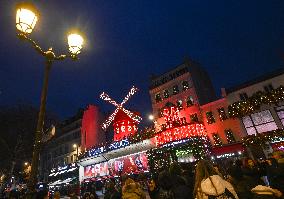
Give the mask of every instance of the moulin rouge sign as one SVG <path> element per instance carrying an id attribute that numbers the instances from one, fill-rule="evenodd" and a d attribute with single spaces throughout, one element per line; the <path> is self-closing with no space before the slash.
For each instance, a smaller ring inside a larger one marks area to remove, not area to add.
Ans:
<path id="1" fill-rule="evenodd" d="M 163 112 L 165 123 L 163 126 L 163 131 L 156 136 L 156 145 L 159 146 L 163 145 L 170 142 L 181 140 L 189 138 L 193 136 L 205 136 L 206 132 L 203 125 L 201 124 L 187 124 L 186 119 L 187 118 L 181 117 L 179 115 L 179 110 L 176 106 L 172 106 L 164 109 Z"/>

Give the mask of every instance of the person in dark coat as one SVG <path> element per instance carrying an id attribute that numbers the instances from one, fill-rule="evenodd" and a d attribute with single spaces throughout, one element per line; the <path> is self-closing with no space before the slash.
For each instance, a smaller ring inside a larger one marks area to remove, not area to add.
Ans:
<path id="1" fill-rule="evenodd" d="M 160 188 L 159 189 L 158 198 L 161 199 L 174 199 L 173 194 L 171 190 L 172 185 L 172 181 L 170 179 L 170 175 L 168 171 L 167 170 L 163 170 L 165 171 L 160 172 L 158 178 L 158 183 Z"/>
<path id="2" fill-rule="evenodd" d="M 234 164 L 229 169 L 228 174 L 230 175 L 231 179 L 230 181 L 234 187 L 236 192 L 240 199 L 249 199 L 253 197 L 252 193 L 251 192 L 251 187 L 253 187 L 252 183 L 248 180 L 248 178 L 243 175 L 242 168 L 242 164 L 241 160 L 236 160 Z"/>
<path id="3" fill-rule="evenodd" d="M 172 163 L 169 170 L 170 175 L 170 179 L 172 183 L 171 190 L 173 194 L 175 199 L 190 199 L 188 198 L 193 195 L 189 192 L 189 188 L 187 186 L 186 181 L 182 176 L 181 178 L 182 170 L 179 164 L 180 163 L 175 162 L 176 163 Z"/>
<path id="4" fill-rule="evenodd" d="M 242 168 L 242 173 L 250 189 L 251 189 L 258 185 L 264 185 L 264 183 L 261 179 L 261 175 L 260 170 L 256 165 L 252 159 L 244 159 L 243 165 Z"/>

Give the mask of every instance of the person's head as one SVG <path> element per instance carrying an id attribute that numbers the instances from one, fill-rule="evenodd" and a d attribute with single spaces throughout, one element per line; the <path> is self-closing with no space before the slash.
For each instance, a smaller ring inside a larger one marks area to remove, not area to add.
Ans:
<path id="1" fill-rule="evenodd" d="M 207 178 L 212 175 L 218 175 L 218 174 L 211 163 L 209 161 L 205 160 L 201 160 L 197 163 L 195 171 L 195 180 L 194 193 L 196 196 L 197 191 L 200 186 L 202 180 Z"/>
<path id="2" fill-rule="evenodd" d="M 181 175 L 182 171 L 181 166 L 180 167 L 179 163 L 175 162 L 171 164 L 169 170 L 170 174 L 173 175 Z"/>
<path id="3" fill-rule="evenodd" d="M 113 190 L 115 187 L 115 185 L 113 181 L 109 181 L 108 183 L 107 181 L 106 188 L 108 190 Z"/>
<path id="4" fill-rule="evenodd" d="M 250 167 L 254 167 L 255 165 L 253 160 L 252 159 L 248 159 L 247 162 L 247 166 Z"/>
<path id="5" fill-rule="evenodd" d="M 160 172 L 158 178 L 158 182 L 161 188 L 165 190 L 169 190 L 170 189 L 172 184 L 171 183 L 171 179 L 170 181 L 171 176 L 170 176 L 169 172 L 165 171 L 161 171 L 163 172 Z"/>
<path id="6" fill-rule="evenodd" d="M 54 199 L 60 199 L 60 194 L 57 190 L 54 194 Z"/>
<path id="7" fill-rule="evenodd" d="M 125 181 L 125 185 L 127 186 L 127 185 L 135 183 L 135 181 L 133 179 L 129 178 L 128 177 Z"/>
<path id="8" fill-rule="evenodd" d="M 89 193 L 85 193 L 83 197 L 83 199 L 90 199 L 90 194 Z"/>

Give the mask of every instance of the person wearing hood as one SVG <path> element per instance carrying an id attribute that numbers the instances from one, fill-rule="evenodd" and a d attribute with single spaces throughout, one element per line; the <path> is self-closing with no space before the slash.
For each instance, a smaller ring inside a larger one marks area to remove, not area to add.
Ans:
<path id="1" fill-rule="evenodd" d="M 122 199 L 146 199 L 146 196 L 144 192 L 141 188 L 138 182 L 137 184 L 133 179 L 129 178 L 127 179 L 126 179 L 125 183 L 122 189 Z"/>
<path id="2" fill-rule="evenodd" d="M 230 183 L 225 180 L 219 175 L 217 173 L 212 164 L 208 161 L 204 160 L 200 160 L 197 165 L 196 167 L 195 176 L 194 197 L 194 198 L 199 199 L 223 198 L 234 199 L 238 199 L 238 196 L 233 187 Z"/>

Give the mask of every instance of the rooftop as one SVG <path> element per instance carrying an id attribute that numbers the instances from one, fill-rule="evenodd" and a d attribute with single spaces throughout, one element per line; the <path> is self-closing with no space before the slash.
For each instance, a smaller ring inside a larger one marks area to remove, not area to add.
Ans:
<path id="1" fill-rule="evenodd" d="M 284 74 L 284 68 L 280 68 L 272 72 L 268 73 L 265 74 L 257 77 L 253 79 L 247 81 L 238 85 L 231 87 L 225 89 L 227 94 L 231 93 L 238 90 L 245 88 L 250 86 L 264 81 L 281 75 Z"/>

